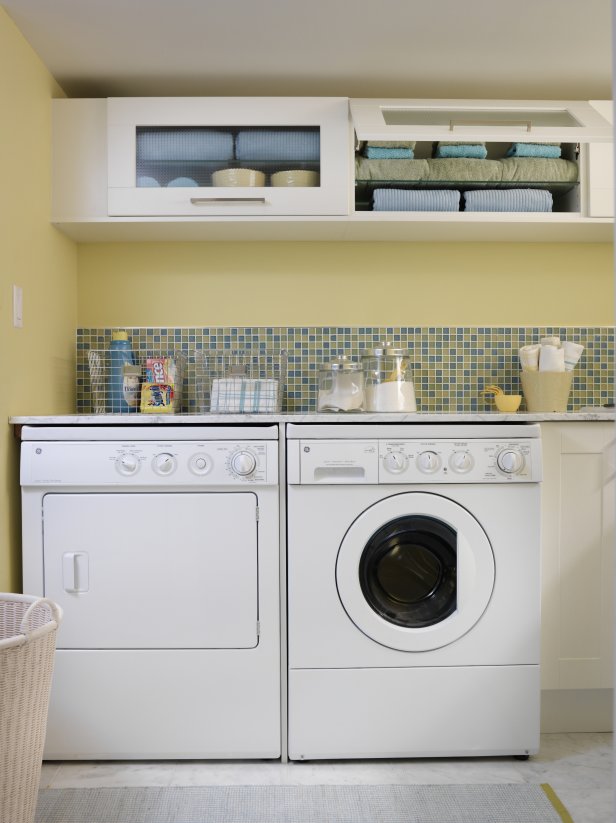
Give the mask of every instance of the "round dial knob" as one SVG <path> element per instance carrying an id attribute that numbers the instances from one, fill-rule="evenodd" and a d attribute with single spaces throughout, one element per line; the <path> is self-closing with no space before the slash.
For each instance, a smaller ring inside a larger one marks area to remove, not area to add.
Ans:
<path id="1" fill-rule="evenodd" d="M 451 469 L 455 472 L 461 474 L 465 473 L 471 470 L 474 464 L 474 461 L 470 453 L 463 451 L 454 451 L 451 456 L 449 462 Z"/>
<path id="2" fill-rule="evenodd" d="M 424 473 L 429 474 L 436 472 L 441 467 L 441 460 L 438 454 L 433 451 L 426 451 L 419 454 L 417 458 L 417 465 L 420 471 Z"/>
<path id="3" fill-rule="evenodd" d="M 189 465 L 192 472 L 198 475 L 204 475 L 208 473 L 212 467 L 212 461 L 208 454 L 202 453 L 197 453 L 192 455 L 189 461 Z"/>
<path id="4" fill-rule="evenodd" d="M 397 474 L 403 472 L 406 468 L 408 464 L 408 458 L 402 452 L 392 452 L 386 454 L 383 459 L 384 468 L 389 472 L 393 474 Z"/>
<path id="5" fill-rule="evenodd" d="M 128 476 L 135 474 L 139 468 L 139 461 L 136 455 L 128 453 L 122 453 L 116 460 L 116 469 L 122 474 Z"/>
<path id="6" fill-rule="evenodd" d="M 254 472 L 257 462 L 255 456 L 251 452 L 245 451 L 239 451 L 234 454 L 231 459 L 231 469 L 236 475 L 243 476 L 247 476 Z"/>
<path id="7" fill-rule="evenodd" d="M 160 453 L 155 456 L 153 460 L 152 466 L 155 473 L 162 476 L 168 476 L 176 469 L 176 461 L 172 454 L 166 453 Z"/>
<path id="8" fill-rule="evenodd" d="M 511 449 L 505 449 L 498 454 L 497 459 L 498 468 L 503 472 L 507 474 L 514 474 L 519 472 L 524 466 L 524 458 L 519 452 Z"/>

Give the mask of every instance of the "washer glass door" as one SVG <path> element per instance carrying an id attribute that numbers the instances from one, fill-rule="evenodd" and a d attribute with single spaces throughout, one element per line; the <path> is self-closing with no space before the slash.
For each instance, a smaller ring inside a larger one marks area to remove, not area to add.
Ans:
<path id="1" fill-rule="evenodd" d="M 486 533 L 469 511 L 449 498 L 432 493 L 410 492 L 391 496 L 372 505 L 355 520 L 345 535 L 339 550 L 336 567 L 336 579 L 339 595 L 346 612 L 355 625 L 375 641 L 391 648 L 409 651 L 423 651 L 442 647 L 460 638 L 474 626 L 486 609 L 493 591 L 495 575 L 494 556 Z"/>

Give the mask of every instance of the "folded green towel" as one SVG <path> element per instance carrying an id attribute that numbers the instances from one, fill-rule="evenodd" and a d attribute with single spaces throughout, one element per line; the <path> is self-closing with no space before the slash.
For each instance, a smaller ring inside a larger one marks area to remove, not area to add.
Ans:
<path id="1" fill-rule="evenodd" d="M 578 167 L 576 163 L 562 159 L 536 158 L 525 158 L 511 157 L 500 160 L 502 168 L 502 182 L 516 182 L 520 181 L 531 182 L 576 182 L 578 178 Z"/>
<path id="2" fill-rule="evenodd" d="M 454 158 L 427 159 L 428 169 L 428 180 L 433 181 L 476 182 L 497 182 L 501 180 L 502 172 L 499 161 L 484 159 Z"/>
<path id="3" fill-rule="evenodd" d="M 370 159 L 356 155 L 355 162 L 355 180 L 422 180 L 428 177 L 428 161 L 412 159 Z"/>

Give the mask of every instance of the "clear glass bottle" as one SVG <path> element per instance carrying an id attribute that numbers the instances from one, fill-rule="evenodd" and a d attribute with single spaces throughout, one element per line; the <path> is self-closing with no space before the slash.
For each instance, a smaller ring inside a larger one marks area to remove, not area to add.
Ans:
<path id="1" fill-rule="evenodd" d="M 364 376 L 361 363 L 352 360 L 346 356 L 339 356 L 320 366 L 319 375 L 317 411 L 363 411 L 364 397 Z"/>
<path id="2" fill-rule="evenodd" d="M 367 352 L 362 357 L 365 385 L 365 410 L 373 412 L 416 412 L 416 401 L 409 350 L 394 348 L 390 342 L 385 342 Z"/>

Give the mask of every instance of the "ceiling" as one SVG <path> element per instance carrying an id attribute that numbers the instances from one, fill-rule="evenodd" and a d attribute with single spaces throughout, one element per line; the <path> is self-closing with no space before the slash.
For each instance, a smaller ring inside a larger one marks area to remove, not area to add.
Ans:
<path id="1" fill-rule="evenodd" d="M 69 97 L 209 95 L 326 95 L 360 97 L 457 97 L 537 99 L 603 99 L 611 97 L 611 0 L 423 0 L 235 0 L 4 0 L 3 6 Z"/>

